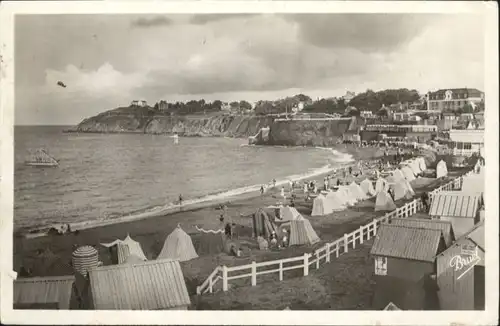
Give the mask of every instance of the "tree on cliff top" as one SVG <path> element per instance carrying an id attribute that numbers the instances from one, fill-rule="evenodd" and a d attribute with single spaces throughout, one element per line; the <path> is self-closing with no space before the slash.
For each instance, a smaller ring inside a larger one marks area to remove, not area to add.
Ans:
<path id="1" fill-rule="evenodd" d="M 411 103 L 419 101 L 420 97 L 418 91 L 414 90 L 409 90 L 405 88 L 399 89 L 391 89 L 383 90 L 376 92 L 369 89 L 365 92 L 356 95 L 349 103 L 350 105 L 354 106 L 359 109 L 364 110 L 368 110 L 373 112 L 377 112 L 382 106 L 382 105 L 389 106 L 393 104 L 404 103 Z"/>

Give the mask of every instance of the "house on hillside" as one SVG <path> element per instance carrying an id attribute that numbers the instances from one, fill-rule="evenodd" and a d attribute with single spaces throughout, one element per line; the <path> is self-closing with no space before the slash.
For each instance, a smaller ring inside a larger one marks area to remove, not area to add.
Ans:
<path id="1" fill-rule="evenodd" d="M 482 221 L 464 234 L 447 249 L 437 256 L 437 281 L 439 289 L 438 294 L 440 306 L 441 310 L 483 310 L 485 307 L 485 237 L 484 224 Z M 468 263 L 461 266 L 459 261 Z"/>
<path id="2" fill-rule="evenodd" d="M 370 253 L 374 260 L 374 279 L 376 283 L 372 308 L 377 310 L 383 309 L 390 301 L 403 310 L 437 309 L 438 304 L 437 291 L 437 286 L 435 278 L 436 270 L 436 256 L 447 248 L 441 229 L 419 228 L 388 224 L 382 224 L 378 231 Z"/>
<path id="3" fill-rule="evenodd" d="M 346 91 L 346 94 L 342 97 L 344 100 L 347 105 L 356 95 L 355 92 Z"/>
<path id="4" fill-rule="evenodd" d="M 427 109 L 444 111 L 447 110 L 457 110 L 463 107 L 468 104 L 475 107 L 484 100 L 484 93 L 474 88 L 458 88 L 454 89 L 441 89 L 435 92 L 429 92 L 427 98 L 428 104 Z"/>
<path id="5" fill-rule="evenodd" d="M 434 195 L 430 206 L 429 215 L 432 219 L 438 219 L 452 222 L 453 229 L 456 237 L 460 237 L 475 226 L 480 220 L 479 212 L 482 205 L 482 195 L 479 193 L 466 193 L 459 191 L 443 191 Z"/>
<path id="6" fill-rule="evenodd" d="M 360 112 L 360 116 L 363 118 L 370 118 L 374 117 L 374 115 L 372 111 L 364 110 Z"/>
<path id="7" fill-rule="evenodd" d="M 146 107 L 147 105 L 147 101 L 143 100 L 133 100 L 130 105 L 133 106 Z"/>

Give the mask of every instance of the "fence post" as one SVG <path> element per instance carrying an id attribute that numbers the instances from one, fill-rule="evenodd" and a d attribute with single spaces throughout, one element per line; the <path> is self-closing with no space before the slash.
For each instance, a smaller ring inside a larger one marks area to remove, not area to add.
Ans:
<path id="1" fill-rule="evenodd" d="M 360 229 L 360 244 L 363 244 L 364 232 L 364 226 L 361 226 Z"/>
<path id="2" fill-rule="evenodd" d="M 326 246 L 326 263 L 329 263 L 330 261 L 330 243 L 327 243 Z"/>
<path id="3" fill-rule="evenodd" d="M 376 236 L 377 232 L 377 222 L 374 223 L 373 233 L 374 237 Z"/>
<path id="4" fill-rule="evenodd" d="M 316 259 L 316 268 L 318 271 L 320 263 L 319 260 L 320 253 L 319 255 L 319 250 L 317 250 L 315 251 Z"/>
<path id="5" fill-rule="evenodd" d="M 304 276 L 307 276 L 309 272 L 309 256 L 306 252 L 304 255 Z"/>
<path id="6" fill-rule="evenodd" d="M 197 286 L 196 291 L 197 295 L 201 295 L 201 293 L 200 286 Z"/>
<path id="7" fill-rule="evenodd" d="M 339 254 L 340 248 L 339 250 L 340 246 L 338 241 L 334 244 L 336 244 L 336 258 L 340 257 L 339 256 Z"/>
<path id="8" fill-rule="evenodd" d="M 280 261 L 279 266 L 279 280 L 282 281 L 283 279 L 283 263 L 284 262 Z"/>
<path id="9" fill-rule="evenodd" d="M 228 273 L 227 268 L 224 264 L 222 267 L 222 272 L 223 290 L 224 292 L 228 290 Z"/>
<path id="10" fill-rule="evenodd" d="M 256 278 L 257 276 L 256 271 L 257 267 L 256 266 L 256 262 L 254 261 L 252 261 L 251 266 L 251 271 L 252 275 L 251 276 L 251 284 L 252 286 L 256 286 Z"/>
<path id="11" fill-rule="evenodd" d="M 346 234 L 344 234 L 344 248 L 346 254 L 348 251 L 348 235 Z"/>

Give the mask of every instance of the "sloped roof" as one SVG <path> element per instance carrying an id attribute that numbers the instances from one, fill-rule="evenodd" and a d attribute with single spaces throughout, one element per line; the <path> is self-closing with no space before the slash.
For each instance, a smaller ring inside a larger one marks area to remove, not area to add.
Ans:
<path id="1" fill-rule="evenodd" d="M 14 281 L 14 285 L 13 289 L 14 295 L 13 301 L 14 305 L 36 305 L 42 308 L 46 308 L 46 305 L 50 305 L 57 309 L 69 309 L 72 295 L 72 287 L 75 280 L 75 276 L 58 276 L 54 277 L 46 277 L 20 278 Z"/>
<path id="2" fill-rule="evenodd" d="M 182 271 L 179 262 L 175 260 L 156 260 L 134 264 L 114 265 L 96 268 L 89 272 L 89 276 L 93 301 L 95 309 L 100 310 L 154 310 L 175 308 L 190 305 L 190 300 Z"/>
<path id="3" fill-rule="evenodd" d="M 475 243 L 484 251 L 485 251 L 485 237 L 484 222 L 481 222 L 476 225 L 469 233 L 465 234 L 465 237 L 471 240 Z"/>
<path id="4" fill-rule="evenodd" d="M 423 219 L 413 218 L 415 219 L 409 218 L 392 218 L 391 221 L 391 225 L 395 225 L 416 228 L 422 228 L 435 230 L 439 230 L 443 233 L 447 246 L 451 245 L 451 242 L 447 239 L 454 240 L 454 236 L 452 227 L 452 223 L 449 221 L 433 219 Z M 453 233 L 453 237 L 449 238 L 448 236 Z"/>
<path id="5" fill-rule="evenodd" d="M 429 213 L 430 216 L 447 216 L 452 217 L 475 218 L 479 209 L 479 205 L 481 196 L 480 194 L 470 194 L 456 191 L 444 191 L 438 193 L 433 197 Z"/>
<path id="6" fill-rule="evenodd" d="M 433 262 L 438 252 L 439 244 L 442 234 L 440 230 L 436 230 L 420 228 L 415 228 L 403 226 L 386 224 L 382 224 L 378 231 L 371 250 L 371 255 L 400 258 L 420 261 Z"/>
<path id="7" fill-rule="evenodd" d="M 397 311 L 401 310 L 401 309 L 397 307 L 394 303 L 390 302 L 384 309 L 384 310 L 393 311 Z"/>

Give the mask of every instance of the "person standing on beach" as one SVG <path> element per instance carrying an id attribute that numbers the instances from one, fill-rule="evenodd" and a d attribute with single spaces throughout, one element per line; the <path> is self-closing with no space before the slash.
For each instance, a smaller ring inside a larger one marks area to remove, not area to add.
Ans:
<path id="1" fill-rule="evenodd" d="M 182 210 L 182 208 L 183 198 L 181 193 L 179 196 L 179 205 Z"/>
<path id="2" fill-rule="evenodd" d="M 276 179 L 274 179 L 272 180 L 273 184 L 273 187 L 276 187 Z"/>
<path id="3" fill-rule="evenodd" d="M 283 187 L 282 185 L 281 192 L 281 196 L 285 199 L 286 198 L 285 193 L 284 185 Z"/>
<path id="4" fill-rule="evenodd" d="M 265 186 L 261 185 L 260 190 L 261 195 L 265 194 L 264 193 L 264 187 Z"/>

